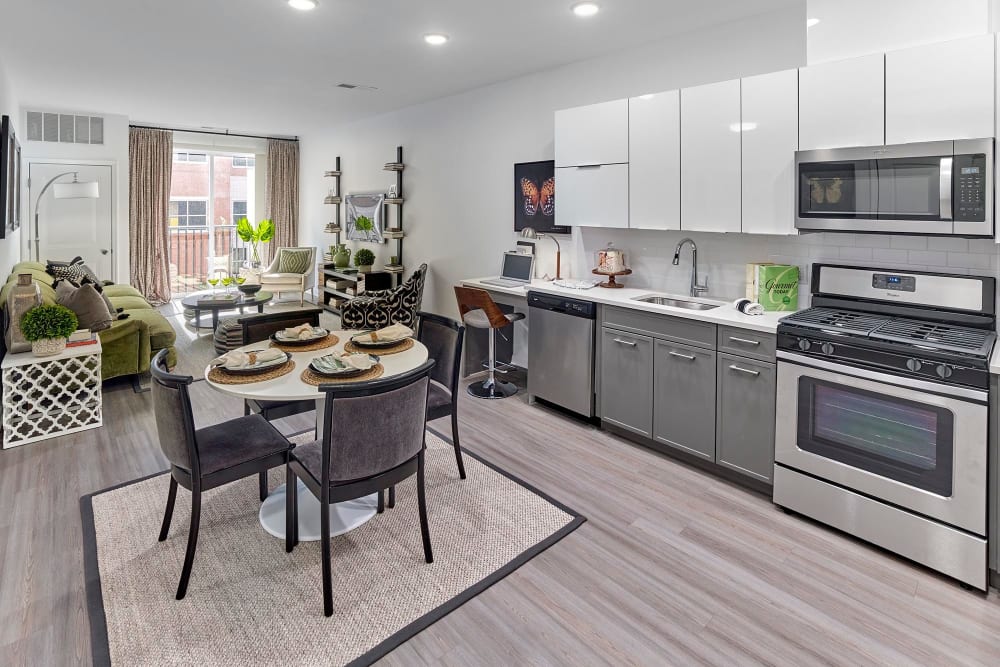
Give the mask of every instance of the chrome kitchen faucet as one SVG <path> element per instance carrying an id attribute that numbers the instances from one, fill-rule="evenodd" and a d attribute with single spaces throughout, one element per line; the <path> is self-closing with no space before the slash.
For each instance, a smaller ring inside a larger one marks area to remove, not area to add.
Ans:
<path id="1" fill-rule="evenodd" d="M 680 257 L 680 253 L 685 243 L 690 243 L 692 251 L 692 267 L 691 272 L 690 295 L 695 297 L 708 292 L 708 278 L 706 275 L 704 284 L 698 284 L 698 274 L 697 247 L 693 239 L 689 238 L 684 238 L 677 244 L 672 262 L 674 266 L 679 265 Z"/>

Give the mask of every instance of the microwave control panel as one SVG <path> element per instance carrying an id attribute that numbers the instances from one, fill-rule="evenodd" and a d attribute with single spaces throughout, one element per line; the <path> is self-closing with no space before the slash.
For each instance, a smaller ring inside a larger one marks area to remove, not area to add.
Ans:
<path id="1" fill-rule="evenodd" d="M 954 175 L 955 190 L 953 194 L 954 206 L 954 221 L 981 222 L 985 220 L 986 210 L 986 189 L 988 185 L 986 181 L 986 162 L 985 155 L 956 155 L 954 159 Z"/>

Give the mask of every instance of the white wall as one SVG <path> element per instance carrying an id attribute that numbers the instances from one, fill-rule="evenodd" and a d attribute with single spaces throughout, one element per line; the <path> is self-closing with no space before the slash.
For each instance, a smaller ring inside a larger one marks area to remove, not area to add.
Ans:
<path id="1" fill-rule="evenodd" d="M 39 108 L 26 104 L 21 107 L 20 127 L 27 127 L 27 111 L 44 111 L 73 114 L 102 116 L 104 120 L 104 145 L 95 145 L 32 141 L 26 141 L 23 133 L 21 138 L 23 158 L 27 174 L 27 160 L 35 159 L 62 160 L 76 162 L 99 161 L 112 163 L 114 174 L 114 210 L 115 214 L 113 239 L 115 259 L 115 282 L 129 283 L 129 190 L 128 129 L 129 121 L 126 116 L 105 114 L 98 111 L 67 108 Z M 27 246 L 30 234 L 25 233 L 22 237 L 22 257 L 30 257 Z M 26 221 L 33 212 L 28 207 L 30 197 L 26 197 L 23 216 Z"/>
<path id="2" fill-rule="evenodd" d="M 23 124 L 17 123 L 19 106 L 12 84 L 8 77 L 3 61 L 0 59 L 0 115 L 9 115 L 14 123 L 16 132 L 20 133 Z M 12 268 L 20 259 L 21 229 L 17 229 L 6 239 L 0 239 L 0 281 L 5 281 Z M 25 195 L 22 191 L 22 221 L 27 219 L 27 212 L 25 208 Z M 22 137 L 20 142 L 24 143 Z"/>
<path id="3" fill-rule="evenodd" d="M 335 156 L 342 155 L 344 192 L 385 189 L 393 176 L 380 167 L 394 158 L 395 145 L 404 145 L 406 168 L 404 182 L 406 239 L 404 243 L 404 261 L 410 271 L 423 261 L 431 265 L 423 307 L 438 312 L 456 314 L 452 286 L 462 278 L 496 274 L 502 251 L 513 247 L 513 163 L 553 158 L 553 113 L 556 109 L 799 66 L 805 63 L 804 6 L 681 36 L 614 55 L 562 67 L 340 127 L 307 131 L 302 134 L 300 239 L 303 244 L 328 245 L 333 238 L 321 232 L 331 213 L 321 202 L 329 186 L 321 173 L 333 167 Z M 541 271 L 554 273 L 552 243 L 539 244 Z M 395 244 L 378 247 L 382 262 Z M 564 262 L 570 259 L 564 242 Z"/>

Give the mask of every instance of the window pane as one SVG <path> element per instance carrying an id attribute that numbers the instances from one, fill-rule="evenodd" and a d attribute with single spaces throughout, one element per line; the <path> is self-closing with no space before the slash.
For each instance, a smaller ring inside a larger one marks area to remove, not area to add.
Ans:
<path id="1" fill-rule="evenodd" d="M 233 201 L 233 212 L 234 218 L 238 220 L 240 216 L 241 217 L 245 217 L 247 214 L 247 201 Z"/>
<path id="2" fill-rule="evenodd" d="M 171 216 L 177 216 L 179 211 L 179 206 L 180 202 L 176 201 L 170 201 L 168 208 L 168 214 Z"/>
<path id="3" fill-rule="evenodd" d="M 190 201 L 188 204 L 188 212 L 192 215 L 203 215 L 207 214 L 207 201 Z"/>
<path id="4" fill-rule="evenodd" d="M 207 216 L 189 216 L 189 226 L 206 226 Z"/>

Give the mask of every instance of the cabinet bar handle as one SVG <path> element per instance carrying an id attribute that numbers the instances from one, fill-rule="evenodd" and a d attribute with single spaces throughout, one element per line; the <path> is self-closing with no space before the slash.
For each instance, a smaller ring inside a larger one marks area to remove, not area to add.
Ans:
<path id="1" fill-rule="evenodd" d="M 688 360 L 695 360 L 696 357 L 692 355 L 683 354 L 675 351 L 671 351 L 668 353 L 672 356 L 679 357 Z"/>
<path id="2" fill-rule="evenodd" d="M 636 342 L 631 341 L 627 341 L 616 338 L 612 340 L 614 341 L 613 342 L 625 345 L 632 347 L 636 347 Z"/>
<path id="3" fill-rule="evenodd" d="M 756 346 L 760 344 L 760 341 L 731 336 L 729 338 L 730 341 L 745 344 L 752 345 Z"/>
<path id="4" fill-rule="evenodd" d="M 736 365 L 730 365 L 729 367 L 731 370 L 747 374 L 754 376 L 759 376 L 761 372 L 757 371 L 743 368 Z"/>

